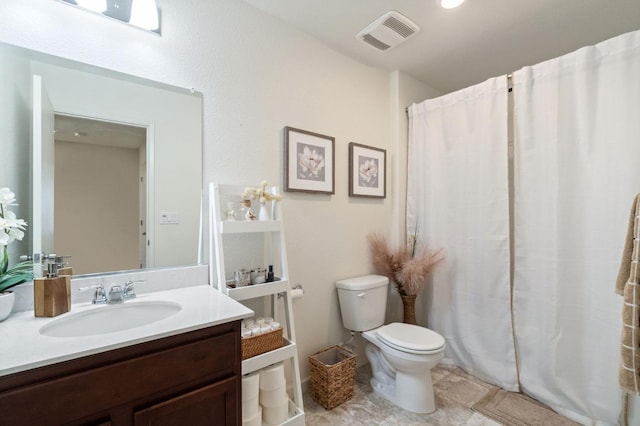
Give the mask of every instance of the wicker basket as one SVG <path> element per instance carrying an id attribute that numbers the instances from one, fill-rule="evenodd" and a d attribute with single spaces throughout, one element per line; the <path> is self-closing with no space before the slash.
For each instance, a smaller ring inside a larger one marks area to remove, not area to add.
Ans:
<path id="1" fill-rule="evenodd" d="M 257 355 L 277 349 L 283 346 L 283 328 L 278 329 L 255 336 L 241 339 L 242 356 L 242 360 L 253 357 Z"/>
<path id="2" fill-rule="evenodd" d="M 338 346 L 333 346 L 309 356 L 311 379 L 312 396 L 314 400 L 328 410 L 332 409 L 351 399 L 353 395 L 353 388 L 355 376 L 356 362 L 356 354 Z"/>

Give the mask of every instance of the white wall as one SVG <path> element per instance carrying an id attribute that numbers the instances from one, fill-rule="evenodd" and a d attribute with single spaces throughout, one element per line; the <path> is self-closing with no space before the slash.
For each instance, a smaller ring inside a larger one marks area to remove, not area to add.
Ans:
<path id="1" fill-rule="evenodd" d="M 386 200 L 348 198 L 347 171 L 348 143 L 352 141 L 391 151 L 389 73 L 362 65 L 331 50 L 326 46 L 237 0 L 215 0 L 159 1 L 163 19 L 163 35 L 159 37 L 72 8 L 64 4 L 48 0 L 25 0 L 0 3 L 0 40 L 52 54 L 183 87 L 193 87 L 204 94 L 204 181 L 257 185 L 264 179 L 273 184 L 281 184 L 283 151 L 282 128 L 287 125 L 336 137 L 336 192 L 334 196 L 286 193 L 283 204 L 291 280 L 305 285 L 305 298 L 296 301 L 294 308 L 303 378 L 308 375 L 306 356 L 344 338 L 334 280 L 371 272 L 365 235 L 373 231 L 391 232 L 392 213 L 391 190 Z"/>

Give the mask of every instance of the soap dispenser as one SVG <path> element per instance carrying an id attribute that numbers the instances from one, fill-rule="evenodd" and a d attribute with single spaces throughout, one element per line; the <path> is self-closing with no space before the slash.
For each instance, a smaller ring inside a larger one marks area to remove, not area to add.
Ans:
<path id="1" fill-rule="evenodd" d="M 274 276 L 273 265 L 269 265 L 268 267 L 268 271 L 266 277 L 266 282 L 274 282 Z"/>
<path id="2" fill-rule="evenodd" d="M 49 263 L 47 266 L 47 272 L 46 277 L 34 279 L 34 315 L 37 317 L 53 317 L 67 312 L 71 309 L 70 296 L 70 276 L 59 276 L 58 273 L 57 263 Z"/>
<path id="3" fill-rule="evenodd" d="M 71 277 L 73 274 L 73 269 L 65 260 L 72 256 L 56 256 L 54 260 L 57 268 L 58 276 L 64 277 L 67 282 L 68 291 L 67 289 L 68 303 L 70 309 L 71 306 Z"/>
<path id="4" fill-rule="evenodd" d="M 61 276 L 72 276 L 73 274 L 73 268 L 64 260 L 69 258 L 72 256 L 56 256 L 54 260 L 55 263 L 57 267 L 58 275 Z"/>

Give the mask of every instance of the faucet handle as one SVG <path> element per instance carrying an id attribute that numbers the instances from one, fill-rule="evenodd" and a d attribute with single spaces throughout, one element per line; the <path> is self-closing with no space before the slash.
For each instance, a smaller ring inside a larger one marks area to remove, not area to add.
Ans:
<path id="1" fill-rule="evenodd" d="M 98 304 L 107 303 L 107 298 L 104 286 L 100 283 L 101 284 L 87 286 L 85 287 L 80 287 L 78 291 L 86 291 L 91 289 L 95 289 L 94 294 L 92 301 L 93 304 Z"/>
<path id="2" fill-rule="evenodd" d="M 134 285 L 135 284 L 145 282 L 145 280 L 139 280 L 135 281 L 129 280 L 124 284 L 123 297 L 125 300 L 135 298 L 136 296 Z"/>

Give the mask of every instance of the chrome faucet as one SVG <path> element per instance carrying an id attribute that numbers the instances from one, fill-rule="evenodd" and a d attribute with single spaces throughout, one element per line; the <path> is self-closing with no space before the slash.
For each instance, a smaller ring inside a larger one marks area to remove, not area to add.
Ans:
<path id="1" fill-rule="evenodd" d="M 134 281 L 129 280 L 123 286 L 117 285 L 112 285 L 107 293 L 103 284 L 92 285 L 87 287 L 82 287 L 78 290 L 83 291 L 90 289 L 95 289 L 92 301 L 93 304 L 118 304 L 130 299 L 136 298 L 134 284 L 144 282 L 144 280 Z"/>
<path id="2" fill-rule="evenodd" d="M 109 291 L 106 304 L 114 304 L 123 303 L 124 301 L 124 293 L 122 287 L 119 285 L 113 285 L 109 290 Z"/>

